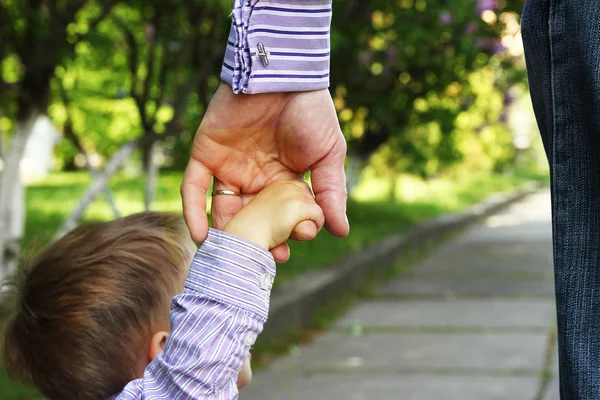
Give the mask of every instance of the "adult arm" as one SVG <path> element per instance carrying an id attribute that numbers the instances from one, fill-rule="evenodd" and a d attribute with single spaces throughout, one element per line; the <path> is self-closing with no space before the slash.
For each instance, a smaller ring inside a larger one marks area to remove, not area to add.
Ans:
<path id="1" fill-rule="evenodd" d="M 277 1 L 251 0 L 251 3 L 235 0 L 232 28 L 221 75 L 225 83 L 220 86 L 212 100 L 196 135 L 190 159 L 181 188 L 185 218 L 193 238 L 197 241 L 203 240 L 207 233 L 206 197 L 211 178 L 215 176 L 215 187 L 242 192 L 242 197 L 220 196 L 213 199 L 212 208 L 213 225 L 221 229 L 256 194 L 274 180 L 281 179 L 301 178 L 307 171 L 311 171 L 311 181 L 317 202 L 324 211 L 327 231 L 337 236 L 346 236 L 350 230 L 346 216 L 346 196 L 344 166 L 346 145 L 329 92 L 329 31 L 331 20 L 331 0 L 281 0 Z M 284 261 L 290 256 L 286 244 L 271 251 L 277 261 Z M 268 64 L 259 55 L 259 43 L 267 54 Z M 301 223 L 296 230 L 299 237 L 305 227 Z"/>

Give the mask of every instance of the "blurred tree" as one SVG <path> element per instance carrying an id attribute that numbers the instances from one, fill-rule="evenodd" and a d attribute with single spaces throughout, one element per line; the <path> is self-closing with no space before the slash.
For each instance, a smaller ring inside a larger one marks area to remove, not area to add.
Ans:
<path id="1" fill-rule="evenodd" d="M 492 64 L 499 70 L 505 68 L 512 73 L 499 74 L 486 82 L 492 90 L 487 94 L 500 96 L 511 82 L 520 82 L 524 76 L 511 72 L 519 69 L 512 64 L 512 58 L 504 53 L 501 37 L 507 23 L 499 17 L 507 10 L 494 0 L 486 1 L 458 0 L 450 4 L 442 0 L 376 0 L 365 2 L 358 0 L 336 0 L 332 35 L 332 89 L 341 122 L 349 144 L 349 165 L 353 171 L 348 176 L 358 173 L 376 151 L 383 149 L 389 167 L 425 176 L 431 176 L 462 160 L 463 154 L 457 140 L 480 140 L 472 137 L 466 139 L 457 134 L 456 123 L 457 117 L 477 104 L 475 91 L 471 88 L 473 72 Z M 487 125 L 501 122 L 497 119 L 486 119 Z M 485 115 L 485 110 L 480 108 L 472 112 Z M 521 0 L 515 0 L 511 6 L 516 7 Z"/>
<path id="2" fill-rule="evenodd" d="M 214 89 L 208 85 L 209 76 L 217 74 L 224 49 L 213 45 L 229 30 L 230 23 L 221 1 L 180 0 L 167 3 L 155 0 L 151 1 L 123 3 L 116 7 L 100 31 L 100 37 L 90 37 L 89 48 L 82 48 L 80 56 L 73 65 L 66 68 L 62 76 L 65 81 L 78 82 L 74 77 L 82 70 L 86 72 L 91 68 L 109 68 L 114 73 L 102 74 L 95 81 L 85 80 L 87 89 L 78 88 L 71 91 L 83 94 L 82 102 L 93 96 L 106 105 L 110 98 L 115 98 L 112 117 L 107 120 L 112 124 L 124 105 L 135 112 L 135 117 L 130 114 L 125 126 L 121 124 L 116 130 L 109 127 L 99 137 L 114 135 L 122 139 L 133 136 L 130 140 L 121 145 L 108 162 L 103 173 L 97 175 L 79 204 L 58 233 L 58 237 L 74 227 L 87 207 L 106 186 L 110 178 L 136 148 L 140 147 L 147 183 L 145 201 L 148 210 L 152 202 L 157 174 L 157 167 L 152 157 L 157 143 L 179 136 L 187 130 L 185 115 L 189 109 L 190 104 L 206 107 Z M 89 117 L 93 120 L 94 113 L 86 113 L 81 116 L 83 127 Z M 198 117 L 188 128 L 195 129 L 200 121 Z M 120 79 L 113 79 L 118 72 Z M 117 93 L 111 93 L 111 86 Z"/>
<path id="3" fill-rule="evenodd" d="M 84 147 L 102 159 L 108 159 L 122 145 L 144 131 L 149 132 L 152 127 L 152 114 L 157 113 L 156 117 L 158 125 L 164 125 L 164 120 L 169 118 L 173 99 L 173 89 L 170 84 L 186 81 L 193 69 L 200 68 L 197 83 L 187 81 L 188 88 L 193 89 L 181 123 L 187 128 L 178 135 L 165 138 L 163 145 L 170 165 L 185 166 L 193 136 L 203 112 L 219 82 L 220 66 L 224 51 L 224 45 L 230 26 L 229 14 L 231 5 L 229 0 L 171 1 L 167 4 L 160 2 L 133 2 L 123 3 L 116 8 L 112 15 L 98 30 L 98 35 L 88 36 L 89 41 L 81 44 L 77 50 L 78 57 L 65 70 L 65 84 L 68 88 L 74 108 L 73 116 L 78 130 L 87 134 L 81 138 Z M 73 159 L 77 154 L 77 149 L 68 143 L 61 143 L 57 155 L 62 160 Z M 59 104 L 50 111 L 56 121 L 64 121 L 64 110 Z M 163 107 L 156 107 L 156 96 L 163 90 Z M 73 89 L 74 74 L 78 77 L 78 88 Z M 137 80 L 133 91 L 132 76 Z M 151 146 L 147 145 L 146 159 Z M 146 101 L 146 109 L 140 105 Z M 132 66 L 137 73 L 132 75 Z M 196 18 L 193 24 L 189 21 Z"/>
<path id="4" fill-rule="evenodd" d="M 15 123 L 9 147 L 0 146 L 5 150 L 2 155 L 3 166 L 0 184 L 0 266 L 13 266 L 22 232 L 23 218 L 14 217 L 25 212 L 22 202 L 13 201 L 15 195 L 21 192 L 19 166 L 25 146 L 38 116 L 46 113 L 50 98 L 50 85 L 55 69 L 63 60 L 72 56 L 75 46 L 84 38 L 87 31 L 94 29 L 109 13 L 116 1 L 110 0 L 99 0 L 92 2 L 79 1 L 31 0 L 0 0 L 0 61 L 2 65 L 2 79 L 0 83 L 0 95 L 3 114 L 10 116 Z M 86 31 L 82 32 L 73 29 L 73 25 L 79 12 L 87 6 L 92 9 L 86 22 Z M 6 263 L 5 256 L 10 258 Z"/>

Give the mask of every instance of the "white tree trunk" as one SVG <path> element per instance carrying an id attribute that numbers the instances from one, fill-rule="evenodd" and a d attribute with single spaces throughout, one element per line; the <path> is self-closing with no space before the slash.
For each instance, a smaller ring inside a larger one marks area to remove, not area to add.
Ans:
<path id="1" fill-rule="evenodd" d="M 122 146 L 108 162 L 104 170 L 96 175 L 87 190 L 82 196 L 78 205 L 71 213 L 55 236 L 55 240 L 60 238 L 77 226 L 78 223 L 86 209 L 107 186 L 111 177 L 116 173 L 131 154 L 140 144 L 140 140 L 135 140 Z"/>
<path id="2" fill-rule="evenodd" d="M 120 213 L 112 195 L 111 189 L 107 186 L 103 190 L 105 198 L 113 213 L 115 218 L 116 219 L 120 218 Z M 92 180 L 96 178 L 99 172 L 92 166 L 89 158 L 85 152 L 81 153 L 82 154 L 88 171 L 92 177 Z"/>
<path id="3" fill-rule="evenodd" d="M 23 237 L 24 237 L 26 214 L 26 207 L 25 186 L 21 180 L 17 180 L 14 186 L 14 190 L 12 198 L 12 217 L 10 222 L 11 226 L 10 234 L 13 239 L 7 244 L 7 248 L 9 256 L 5 260 L 9 272 L 11 273 L 15 271 L 18 265 L 18 258 L 20 254 L 20 245 Z"/>
<path id="4" fill-rule="evenodd" d="M 24 194 L 24 189 L 21 182 L 20 165 L 28 139 L 31 134 L 38 116 L 38 113 L 31 113 L 26 119 L 18 122 L 9 147 L 3 157 L 3 167 L 0 184 L 0 280 L 13 272 L 17 262 L 19 244 L 23 234 L 25 217 Z"/>

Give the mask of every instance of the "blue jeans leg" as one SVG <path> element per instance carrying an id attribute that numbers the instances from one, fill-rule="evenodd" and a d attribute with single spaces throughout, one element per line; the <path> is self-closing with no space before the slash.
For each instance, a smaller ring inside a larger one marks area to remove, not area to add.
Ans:
<path id="1" fill-rule="evenodd" d="M 523 14 L 522 29 L 532 100 L 551 171 L 555 276 L 557 312 L 561 400 L 600 400 L 600 0 L 528 0 Z"/>

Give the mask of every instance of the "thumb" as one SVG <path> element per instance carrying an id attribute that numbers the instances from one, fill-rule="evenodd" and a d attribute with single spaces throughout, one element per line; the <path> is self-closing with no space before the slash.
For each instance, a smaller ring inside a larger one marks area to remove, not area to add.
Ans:
<path id="1" fill-rule="evenodd" d="M 206 211 L 206 196 L 212 174 L 205 165 L 197 160 L 191 158 L 185 171 L 183 181 L 180 189 L 182 198 L 184 218 L 190 232 L 192 239 L 197 242 L 201 242 L 205 240 L 208 232 L 208 221 Z"/>
<path id="2" fill-rule="evenodd" d="M 344 237 L 348 235 L 350 227 L 346 214 L 347 191 L 344 167 L 344 163 L 346 152 L 346 142 L 340 130 L 338 140 L 331 151 L 322 159 L 311 167 L 311 182 L 317 204 L 322 208 L 325 218 L 325 227 L 332 234 L 339 237 Z"/>

